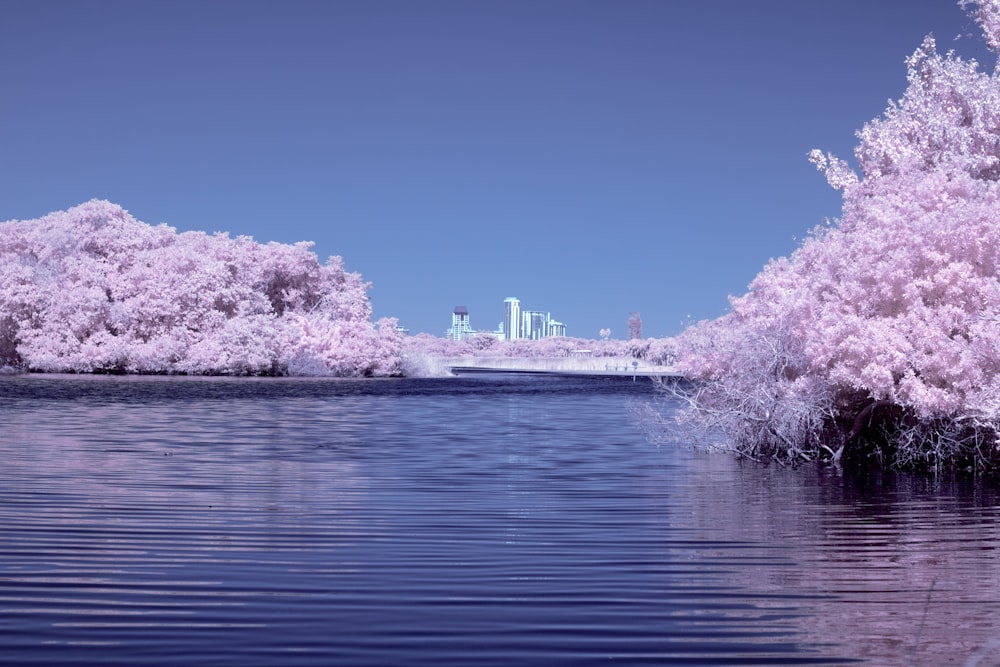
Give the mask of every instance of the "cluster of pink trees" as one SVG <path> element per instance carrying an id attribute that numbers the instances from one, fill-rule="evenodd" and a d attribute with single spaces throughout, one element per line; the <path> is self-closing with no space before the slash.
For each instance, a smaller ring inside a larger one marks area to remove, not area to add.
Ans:
<path id="1" fill-rule="evenodd" d="M 555 358 L 566 357 L 585 349 L 594 357 L 626 357 L 646 361 L 652 364 L 669 365 L 673 360 L 674 350 L 673 339 L 665 338 L 660 339 L 594 340 L 569 337 L 548 337 L 535 340 L 524 339 L 504 341 L 489 333 L 481 333 L 459 341 L 420 334 L 406 338 L 403 347 L 404 355 L 413 356 L 426 355 L 434 357 L 459 357 L 463 356 L 486 357 Z"/>
<path id="2" fill-rule="evenodd" d="M 896 466 L 935 466 L 950 460 L 972 465 L 994 465 L 1000 454 L 1000 74 L 981 72 L 976 62 L 939 54 L 930 36 L 908 60 L 908 87 L 903 97 L 860 131 L 856 154 L 860 177 L 841 159 L 814 150 L 810 158 L 843 195 L 842 216 L 837 224 L 817 229 L 789 258 L 773 261 L 752 281 L 748 294 L 731 300 L 731 311 L 723 317 L 694 326 L 679 337 L 679 367 L 695 382 L 684 417 L 720 430 L 729 444 L 750 457 L 793 459 L 873 459 Z M 972 5 L 992 50 L 1000 48 L 1000 0 Z"/>
<path id="3" fill-rule="evenodd" d="M 0 364 L 40 371 L 97 372 L 159 372 L 215 374 L 272 374 L 385 375 L 398 373 L 402 338 L 393 319 L 372 324 L 366 285 L 358 274 L 346 272 L 338 256 L 321 265 L 308 244 L 255 243 L 251 238 L 195 232 L 177 233 L 172 227 L 146 225 L 109 202 L 96 200 L 34 220 L 0 223 Z"/>
<path id="4" fill-rule="evenodd" d="M 366 284 L 357 273 L 347 273 L 339 256 L 320 264 L 309 243 L 263 245 L 250 238 L 198 232 L 177 233 L 172 227 L 145 225 L 116 204 L 94 200 L 63 212 L 53 213 L 38 219 L 0 223 L 0 365 L 41 372 L 89 372 L 377 376 L 419 373 L 435 364 L 403 363 L 418 358 L 469 356 L 560 357 L 585 348 L 596 356 L 629 357 L 662 364 L 674 352 L 669 340 L 594 341 L 571 338 L 503 342 L 484 334 L 458 342 L 423 334 L 411 337 L 401 336 L 393 318 L 372 323 Z"/>

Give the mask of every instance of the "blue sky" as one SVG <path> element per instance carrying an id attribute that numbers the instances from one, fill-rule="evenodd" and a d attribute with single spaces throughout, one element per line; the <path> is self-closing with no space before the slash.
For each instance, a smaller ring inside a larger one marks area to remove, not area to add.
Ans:
<path id="1" fill-rule="evenodd" d="M 993 64 L 969 18 L 950 0 L 533 0 L 281 2 L 229 1 L 0 1 L 0 220 L 32 218 L 94 198 L 111 199 L 145 222 L 286 242 L 312 240 L 321 259 L 336 253 L 371 282 L 375 316 L 395 316 L 413 332 L 443 333 L 455 305 L 467 305 L 474 328 L 496 328 L 505 296 L 518 296 L 525 308 L 550 311 L 575 336 L 595 338 L 603 327 L 624 338 L 629 312 L 641 312 L 647 337 L 677 334 L 686 320 L 720 316 L 769 258 L 789 254 L 810 228 L 839 213 L 839 197 L 806 160 L 815 147 L 851 157 L 856 131 L 905 89 L 905 58 L 932 32 L 940 45 Z"/>

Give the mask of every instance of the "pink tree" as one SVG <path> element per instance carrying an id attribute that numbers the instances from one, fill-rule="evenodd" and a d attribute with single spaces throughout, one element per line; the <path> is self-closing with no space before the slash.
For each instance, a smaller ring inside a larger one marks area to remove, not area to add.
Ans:
<path id="1" fill-rule="evenodd" d="M 142 224 L 118 206 L 97 200 L 35 220 L 0 223 L 0 363 L 41 371 L 178 372 L 240 374 L 279 374 L 291 371 L 340 375 L 377 375 L 398 373 L 401 339 L 393 321 L 372 325 L 367 283 L 345 269 L 339 256 L 320 265 L 309 244 L 260 244 L 247 237 L 191 232 L 177 234 L 172 228 Z"/>
<path id="2" fill-rule="evenodd" d="M 989 466 L 1000 456 L 1000 194 L 1000 79 L 951 54 L 940 56 L 931 37 L 908 59 L 908 87 L 903 98 L 858 133 L 859 176 L 841 159 L 813 151 L 810 158 L 845 199 L 838 225 L 817 229 L 790 258 L 773 261 L 754 279 L 747 294 L 733 300 L 730 314 L 689 328 L 678 340 L 680 368 L 696 382 L 684 418 L 722 431 L 726 444 L 749 456 L 806 459 L 820 456 L 869 458 L 897 466 L 934 465 L 957 459 Z M 976 15 L 994 51 L 1000 35 L 1000 1 L 978 3 Z"/>
<path id="3" fill-rule="evenodd" d="M 482 333 L 459 341 L 423 334 L 407 337 L 403 340 L 404 355 L 415 359 L 419 357 L 454 357 L 465 356 L 531 358 L 555 358 L 566 357 L 579 350 L 588 350 L 593 357 L 624 357 L 645 360 L 655 364 L 672 364 L 675 353 L 674 339 L 593 340 L 569 337 L 545 337 L 537 340 L 521 339 L 510 341 L 501 341 L 491 334 Z"/>

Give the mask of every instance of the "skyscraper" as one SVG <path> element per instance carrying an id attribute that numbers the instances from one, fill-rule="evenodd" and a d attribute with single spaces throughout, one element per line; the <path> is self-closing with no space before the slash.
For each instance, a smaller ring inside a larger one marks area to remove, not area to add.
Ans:
<path id="1" fill-rule="evenodd" d="M 455 341 L 459 341 L 470 336 L 474 333 L 471 327 L 468 309 L 464 306 L 456 306 L 453 312 L 452 319 L 452 326 L 447 333 L 448 337 Z"/>
<path id="2" fill-rule="evenodd" d="M 522 334 L 523 338 L 534 340 L 538 340 L 546 336 L 546 324 L 549 319 L 549 315 L 541 311 L 533 311 L 527 310 L 523 312 L 522 324 Z"/>
<path id="3" fill-rule="evenodd" d="M 514 297 L 509 297 L 504 300 L 503 320 L 502 322 L 505 340 L 513 340 L 522 338 L 521 314 L 519 298 Z"/>

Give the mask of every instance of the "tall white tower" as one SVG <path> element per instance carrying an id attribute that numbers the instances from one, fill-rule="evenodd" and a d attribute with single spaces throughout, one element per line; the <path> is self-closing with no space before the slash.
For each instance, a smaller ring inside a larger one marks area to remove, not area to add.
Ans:
<path id="1" fill-rule="evenodd" d="M 515 340 L 523 337 L 521 323 L 521 312 L 519 299 L 515 297 L 509 297 L 504 300 L 503 318 L 502 322 L 503 326 L 504 336 L 505 340 Z"/>

